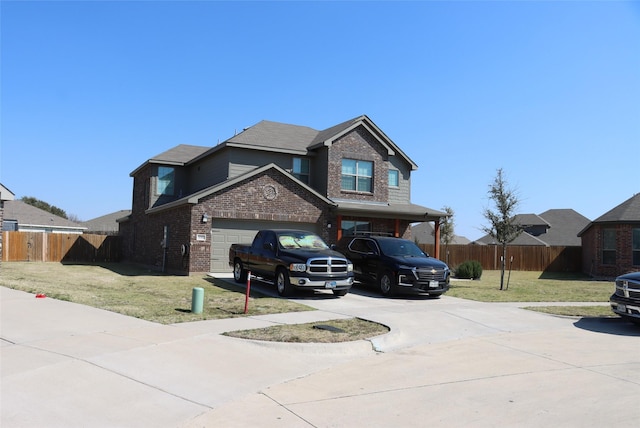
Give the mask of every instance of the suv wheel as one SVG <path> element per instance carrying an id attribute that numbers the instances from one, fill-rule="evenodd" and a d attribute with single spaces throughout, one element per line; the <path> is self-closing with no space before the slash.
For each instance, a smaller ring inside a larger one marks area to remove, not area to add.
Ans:
<path id="1" fill-rule="evenodd" d="M 393 296 L 396 292 L 396 288 L 395 277 L 390 271 L 384 271 L 379 277 L 378 282 L 379 288 L 381 292 L 384 296 Z"/>

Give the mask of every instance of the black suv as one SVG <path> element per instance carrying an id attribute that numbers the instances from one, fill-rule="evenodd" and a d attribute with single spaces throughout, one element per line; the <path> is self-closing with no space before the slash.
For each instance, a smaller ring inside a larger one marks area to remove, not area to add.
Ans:
<path id="1" fill-rule="evenodd" d="M 443 262 L 427 255 L 412 241 L 395 237 L 367 235 L 358 236 L 344 236 L 334 248 L 352 261 L 356 280 L 366 283 L 377 285 L 384 296 L 391 296 L 402 290 L 409 290 L 425 292 L 432 296 L 438 296 L 449 290 L 450 271 L 448 266 Z"/>

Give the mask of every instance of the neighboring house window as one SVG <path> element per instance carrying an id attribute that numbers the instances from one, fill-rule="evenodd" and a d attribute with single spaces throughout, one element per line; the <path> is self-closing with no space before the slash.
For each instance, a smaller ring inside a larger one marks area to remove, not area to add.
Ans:
<path id="1" fill-rule="evenodd" d="M 293 158 L 293 165 L 292 172 L 295 177 L 306 184 L 309 184 L 310 170 L 310 164 L 309 159 L 303 158 Z"/>
<path id="2" fill-rule="evenodd" d="M 171 167 L 160 166 L 158 169 L 157 194 L 162 195 L 173 195 L 174 193 L 175 170 Z"/>
<path id="3" fill-rule="evenodd" d="M 342 190 L 363 192 L 372 192 L 373 162 L 348 159 L 342 159 L 342 171 L 341 188 Z"/>
<path id="4" fill-rule="evenodd" d="M 602 255 L 602 263 L 604 264 L 615 265 L 616 261 L 616 229 L 603 229 Z"/>
<path id="5" fill-rule="evenodd" d="M 359 232 L 371 232 L 371 226 L 370 222 L 362 221 L 342 220 L 341 224 L 341 228 L 344 235 L 353 235 Z"/>
<path id="6" fill-rule="evenodd" d="M 389 186 L 392 187 L 399 187 L 399 171 L 397 170 L 389 170 Z"/>
<path id="7" fill-rule="evenodd" d="M 636 228 L 632 230 L 632 254 L 633 252 L 632 258 L 634 266 L 640 266 L 640 228 Z"/>

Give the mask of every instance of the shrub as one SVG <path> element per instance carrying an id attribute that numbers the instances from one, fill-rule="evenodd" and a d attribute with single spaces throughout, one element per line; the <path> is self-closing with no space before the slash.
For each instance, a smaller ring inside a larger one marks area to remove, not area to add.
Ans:
<path id="1" fill-rule="evenodd" d="M 472 260 L 470 261 L 466 261 L 461 264 L 456 268 L 455 273 L 455 277 L 459 278 L 480 279 L 482 272 L 482 267 L 479 261 Z"/>

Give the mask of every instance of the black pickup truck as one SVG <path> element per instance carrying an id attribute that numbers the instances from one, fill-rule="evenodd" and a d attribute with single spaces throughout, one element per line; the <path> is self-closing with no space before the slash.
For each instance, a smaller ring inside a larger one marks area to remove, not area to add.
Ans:
<path id="1" fill-rule="evenodd" d="M 336 296 L 345 296 L 354 282 L 353 264 L 340 253 L 330 249 L 324 241 L 314 233 L 298 230 L 261 230 L 256 235 L 251 245 L 241 244 L 232 244 L 229 250 L 229 264 L 233 269 L 235 282 L 246 282 L 249 270 L 252 275 L 264 278 L 273 279 L 280 296 L 285 296 L 291 295 L 295 289 L 324 289 L 331 290 Z"/>

